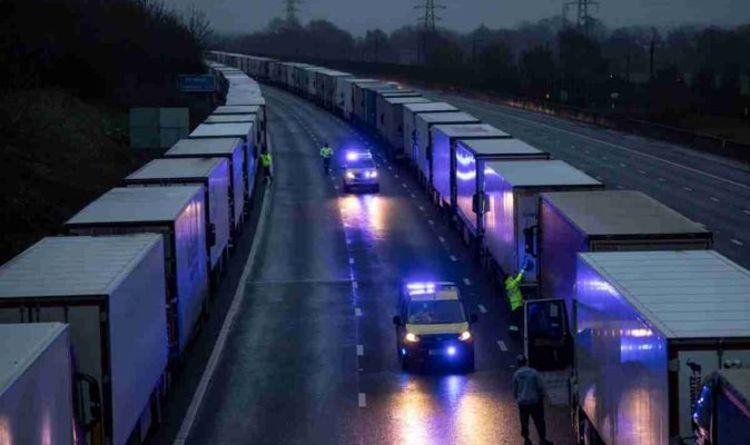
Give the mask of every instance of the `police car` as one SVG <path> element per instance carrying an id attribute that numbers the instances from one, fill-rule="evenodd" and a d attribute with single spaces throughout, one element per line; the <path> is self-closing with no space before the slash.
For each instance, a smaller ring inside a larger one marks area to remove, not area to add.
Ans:
<path id="1" fill-rule="evenodd" d="M 398 307 L 398 315 L 394 316 L 393 322 L 396 327 L 397 345 L 397 352 L 403 369 L 408 369 L 410 365 L 430 361 L 437 361 L 451 365 L 462 366 L 467 370 L 474 370 L 474 345 L 470 325 L 478 320 L 474 313 L 468 317 L 460 296 L 460 292 L 456 284 L 449 282 L 409 282 L 402 285 L 399 296 Z"/>
<path id="2" fill-rule="evenodd" d="M 378 170 L 371 153 L 367 150 L 352 150 L 346 152 L 343 168 L 343 188 L 346 193 L 356 188 L 359 189 L 368 189 L 378 193 L 379 189 Z"/>

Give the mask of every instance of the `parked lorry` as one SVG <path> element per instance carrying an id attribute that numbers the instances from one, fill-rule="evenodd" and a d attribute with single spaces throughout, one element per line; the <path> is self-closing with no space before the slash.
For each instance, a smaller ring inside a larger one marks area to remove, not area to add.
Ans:
<path id="1" fill-rule="evenodd" d="M 216 282 L 225 267 L 228 256 L 231 228 L 230 218 L 229 167 L 227 160 L 219 157 L 213 158 L 174 158 L 156 159 L 151 161 L 125 178 L 124 183 L 128 186 L 173 186 L 191 184 L 198 184 L 203 187 L 205 207 L 203 213 L 205 217 L 206 236 L 206 247 L 209 253 L 208 266 Z"/>
<path id="2" fill-rule="evenodd" d="M 539 247 L 538 251 L 540 294 L 549 298 L 560 298 L 565 299 L 568 315 L 572 315 L 573 288 L 576 280 L 575 269 L 577 252 L 661 250 L 703 250 L 712 248 L 712 233 L 704 227 L 642 192 L 621 190 L 608 191 L 547 193 L 542 194 L 539 227 Z"/>
<path id="3" fill-rule="evenodd" d="M 352 83 L 352 92 L 353 108 L 351 118 L 352 122 L 363 126 L 366 124 L 367 114 L 367 97 L 366 90 L 371 89 L 380 90 L 396 88 L 396 84 L 387 82 L 379 81 L 372 82 L 370 81 L 357 81 Z"/>
<path id="4" fill-rule="evenodd" d="M 445 113 L 440 112 L 436 113 L 423 113 L 417 114 L 415 118 L 416 136 L 416 142 L 414 156 L 418 178 L 425 188 L 432 183 L 432 137 L 431 129 L 434 125 L 447 124 L 479 124 L 480 120 L 469 114 L 462 112 L 453 112 Z"/>
<path id="5" fill-rule="evenodd" d="M 136 233 L 156 233 L 164 236 L 163 257 L 167 286 L 166 305 L 162 304 L 162 315 L 166 306 L 170 344 L 170 352 L 176 361 L 184 351 L 205 308 L 208 292 L 208 252 L 206 248 L 205 207 L 205 193 L 202 186 L 187 185 L 171 187 L 133 187 L 112 189 L 91 203 L 66 222 L 65 226 L 69 233 L 75 235 L 106 235 Z"/>
<path id="6" fill-rule="evenodd" d="M 484 188 L 484 178 L 487 162 L 498 161 L 549 160 L 549 154 L 517 139 L 501 138 L 503 139 L 484 139 L 456 140 L 454 160 L 455 170 L 452 175 L 452 182 L 451 186 L 455 192 L 453 204 L 461 227 L 464 241 L 467 245 L 481 246 L 485 228 L 485 222 L 484 218 L 485 208 L 478 206 L 480 196 L 485 196 L 480 193 Z"/>
<path id="7" fill-rule="evenodd" d="M 158 406 L 163 402 L 168 356 L 165 274 L 164 241 L 159 234 L 136 234 L 123 236 L 81 236 L 44 238 L 0 268 L 0 323 L 17 323 L 61 322 L 69 325 L 70 338 L 76 370 L 88 376 L 83 399 L 89 401 L 78 415 L 88 426 L 89 443 L 106 443 L 116 445 L 140 442 L 158 418 Z M 67 359 L 69 350 L 56 350 L 55 381 L 70 371 Z M 72 423 L 65 407 L 61 407 L 68 424 Z M 17 443 L 58 443 L 30 441 Z"/>
<path id="8" fill-rule="evenodd" d="M 419 103 L 429 103 L 430 101 L 423 97 L 391 97 L 379 96 L 377 99 L 377 107 L 381 115 L 378 119 L 376 128 L 378 135 L 387 141 L 388 145 L 388 151 L 393 159 L 396 155 L 395 150 L 399 146 L 399 153 L 402 153 L 401 146 L 403 139 L 403 108 L 404 104 Z"/>
<path id="9" fill-rule="evenodd" d="M 335 70 L 326 69 L 316 72 L 315 86 L 317 95 L 316 100 L 318 104 L 328 110 L 333 110 L 335 105 L 337 80 L 339 78 L 349 78 L 353 77 L 351 74 Z"/>
<path id="10" fill-rule="evenodd" d="M 509 134 L 488 124 L 482 123 L 475 124 L 446 124 L 434 125 L 431 129 L 432 151 L 432 170 L 430 188 L 433 194 L 433 201 L 441 207 L 448 208 L 452 213 L 455 209 L 456 204 L 455 195 L 455 184 L 454 177 L 456 169 L 456 144 L 459 139 L 467 141 L 474 140 L 485 140 L 508 139 L 512 138 Z"/>
<path id="11" fill-rule="evenodd" d="M 697 445 L 745 445 L 750 443 L 750 367 L 736 369 L 719 369 L 706 378 L 692 414 Z"/>
<path id="12" fill-rule="evenodd" d="M 258 166 L 257 161 L 259 154 L 255 147 L 254 128 L 254 123 L 239 123 L 201 124 L 189 135 L 190 139 L 234 138 L 241 138 L 244 144 L 244 162 L 245 170 L 243 173 L 245 189 L 245 203 L 249 203 L 252 196 L 256 180 Z"/>
<path id="13" fill-rule="evenodd" d="M 345 119 L 349 121 L 353 120 L 355 104 L 354 91 L 354 84 L 363 84 L 379 82 L 378 80 L 366 78 L 337 78 L 337 90 L 336 94 L 340 109 L 340 113 Z"/>
<path id="14" fill-rule="evenodd" d="M 541 193 L 556 191 L 583 191 L 602 190 L 605 186 L 599 181 L 561 160 L 524 160 L 520 161 L 491 161 L 485 163 L 483 188 L 478 191 L 476 208 L 482 211 L 484 234 L 482 241 L 481 250 L 495 276 L 515 275 L 525 269 L 523 287 L 536 286 L 538 275 L 538 262 L 534 260 L 538 255 L 539 198 Z"/>
<path id="15" fill-rule="evenodd" d="M 256 146 L 259 146 L 261 150 L 266 149 L 268 145 L 268 134 L 267 124 L 268 120 L 265 99 L 261 97 L 246 101 L 247 105 L 226 105 L 217 107 L 214 111 L 211 116 L 237 115 L 240 114 L 255 114 L 257 119 L 255 125 L 255 137 L 254 141 Z"/>
<path id="16" fill-rule="evenodd" d="M 167 158 L 215 158 L 220 157 L 227 160 L 229 177 L 228 185 L 229 205 L 231 228 L 230 232 L 233 240 L 241 233 L 245 209 L 244 196 L 244 142 L 239 138 L 217 138 L 215 139 L 181 139 L 163 155 Z"/>
<path id="17" fill-rule="evenodd" d="M 692 414 L 700 397 L 702 383 L 707 375 L 726 367 L 749 367 L 750 361 L 750 272 L 712 250 L 677 251 L 588 252 L 578 254 L 573 324 L 575 333 L 571 407 L 574 414 L 574 427 L 582 444 L 670 444 L 694 437 Z M 553 335 L 565 331 L 564 302 L 559 300 L 526 301 L 527 316 L 534 331 Z"/>
<path id="18" fill-rule="evenodd" d="M 400 145 L 394 145 L 394 150 L 397 158 L 405 157 L 412 166 L 416 163 L 415 157 L 417 141 L 416 128 L 416 116 L 423 113 L 440 113 L 455 112 L 459 111 L 456 107 L 444 102 L 429 102 L 425 103 L 410 103 L 402 105 L 403 121 L 403 139 Z"/>
<path id="19" fill-rule="evenodd" d="M 72 392 L 73 383 L 71 374 L 69 329 L 67 325 L 60 323 L 40 323 L 36 324 L 0 324 L 0 420 L 0 441 L 3 445 L 24 444 L 38 444 L 75 445 L 73 429 L 74 422 Z"/>

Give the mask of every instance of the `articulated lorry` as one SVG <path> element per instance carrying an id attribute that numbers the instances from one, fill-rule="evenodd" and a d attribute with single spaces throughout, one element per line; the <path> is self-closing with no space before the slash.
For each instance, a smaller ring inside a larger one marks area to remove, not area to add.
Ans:
<path id="1" fill-rule="evenodd" d="M 750 368 L 738 369 L 722 369 L 715 372 L 706 379 L 700 393 L 692 415 L 696 437 L 696 445 L 743 445 L 750 444 Z"/>
<path id="2" fill-rule="evenodd" d="M 669 444 L 693 440 L 693 414 L 700 399 L 702 381 L 714 372 L 728 368 L 750 368 L 750 272 L 714 251 L 709 250 L 660 251 L 588 252 L 578 254 L 572 324 L 575 333 L 571 385 L 571 406 L 574 417 L 573 426 L 582 444 Z M 527 327 L 533 332 L 560 336 L 567 330 L 564 299 L 526 301 Z"/>

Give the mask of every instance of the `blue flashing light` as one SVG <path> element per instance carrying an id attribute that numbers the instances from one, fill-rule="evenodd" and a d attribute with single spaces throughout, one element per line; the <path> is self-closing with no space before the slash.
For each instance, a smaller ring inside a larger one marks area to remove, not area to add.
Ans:
<path id="1" fill-rule="evenodd" d="M 427 282 L 421 282 L 417 283 L 409 283 L 406 285 L 407 289 L 409 295 L 422 295 L 435 293 L 436 289 L 435 283 Z"/>
<path id="2" fill-rule="evenodd" d="M 352 151 L 346 153 L 346 160 L 349 161 L 355 161 L 359 159 L 359 153 Z"/>
<path id="3" fill-rule="evenodd" d="M 407 352 L 406 348 L 401 348 L 401 354 L 405 356 L 406 354 L 407 356 Z"/>
<path id="4" fill-rule="evenodd" d="M 455 356 L 457 352 L 457 350 L 455 346 L 449 346 L 447 349 L 447 355 L 451 356 Z"/>

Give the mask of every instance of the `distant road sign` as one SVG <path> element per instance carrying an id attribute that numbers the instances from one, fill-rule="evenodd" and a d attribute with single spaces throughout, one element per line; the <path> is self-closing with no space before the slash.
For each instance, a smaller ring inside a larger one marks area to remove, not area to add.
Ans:
<path id="1" fill-rule="evenodd" d="M 216 91 L 215 78 L 211 75 L 178 75 L 179 90 L 183 92 L 212 92 Z"/>

